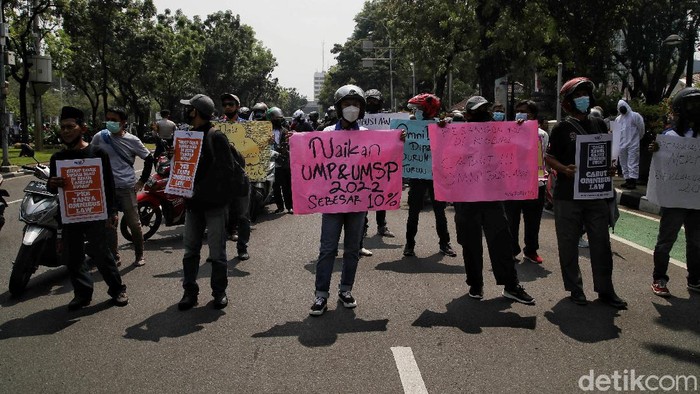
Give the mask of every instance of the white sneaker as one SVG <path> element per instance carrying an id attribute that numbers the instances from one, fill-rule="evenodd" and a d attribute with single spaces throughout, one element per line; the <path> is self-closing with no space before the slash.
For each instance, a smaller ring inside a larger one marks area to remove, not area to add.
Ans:
<path id="1" fill-rule="evenodd" d="M 363 247 L 363 248 L 360 249 L 359 254 L 361 256 L 365 256 L 370 257 L 368 256 L 373 256 L 373 253 L 369 250 Z"/>

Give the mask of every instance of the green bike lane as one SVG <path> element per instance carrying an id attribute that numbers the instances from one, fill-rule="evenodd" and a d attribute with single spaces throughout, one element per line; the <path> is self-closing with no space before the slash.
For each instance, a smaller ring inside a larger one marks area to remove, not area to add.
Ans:
<path id="1" fill-rule="evenodd" d="M 630 242 L 640 247 L 649 253 L 653 252 L 657 239 L 659 228 L 659 217 L 644 215 L 624 209 L 620 209 L 620 216 L 616 224 L 614 231 L 611 236 L 614 238 L 620 238 Z M 686 264 L 686 242 L 684 228 L 682 228 L 675 243 L 671 252 L 672 262 Z"/>

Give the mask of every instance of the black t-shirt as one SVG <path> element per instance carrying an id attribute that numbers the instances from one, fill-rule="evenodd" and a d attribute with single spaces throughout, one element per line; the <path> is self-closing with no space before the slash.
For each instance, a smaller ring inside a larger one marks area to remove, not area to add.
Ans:
<path id="1" fill-rule="evenodd" d="M 586 134 L 607 133 L 607 127 L 602 119 L 595 118 L 589 117 L 581 121 L 571 117 L 559 123 L 552 129 L 547 150 L 547 154 L 559 161 L 562 165 L 567 166 L 575 163 L 576 145 L 576 136 L 582 133 L 570 122 L 577 122 Z M 562 200 L 573 200 L 574 188 L 574 178 L 559 174 L 557 177 L 553 195 L 555 199 Z"/>

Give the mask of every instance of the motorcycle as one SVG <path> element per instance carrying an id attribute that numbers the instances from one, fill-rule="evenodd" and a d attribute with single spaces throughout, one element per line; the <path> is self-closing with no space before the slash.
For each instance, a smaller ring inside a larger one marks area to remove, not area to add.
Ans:
<path id="1" fill-rule="evenodd" d="M 0 189 L 0 230 L 1 230 L 5 223 L 5 221 L 4 212 L 8 205 L 4 197 L 9 197 L 9 193 L 5 190 L 4 189 Z M 0 186 L 1 186 L 4 180 L 4 179 L 0 173 Z"/>
<path id="2" fill-rule="evenodd" d="M 56 218 L 58 213 L 59 201 L 58 196 L 48 191 L 46 186 L 49 175 L 49 167 L 38 163 L 35 167 L 23 165 L 22 168 L 33 173 L 38 180 L 31 180 L 24 190 L 25 194 L 20 206 L 19 220 L 25 223 L 23 234 L 22 243 L 12 267 L 9 285 L 9 291 L 14 296 L 18 296 L 23 293 L 32 275 L 40 265 L 56 267 L 61 265 L 56 252 L 56 236 L 58 225 Z M 29 155 L 36 161 L 33 150 Z"/>
<path id="3" fill-rule="evenodd" d="M 251 192 L 249 208 L 249 212 L 251 221 L 255 222 L 260 213 L 262 212 L 263 208 L 274 200 L 273 186 L 274 180 L 275 165 L 274 158 L 278 153 L 273 151 L 273 153 L 267 167 L 266 176 L 264 181 L 253 182 L 251 185 Z"/>
<path id="4" fill-rule="evenodd" d="M 185 218 L 185 200 L 183 197 L 164 193 L 170 173 L 171 162 L 167 155 L 158 156 L 155 173 L 151 175 L 145 184 L 143 191 L 138 193 L 137 198 L 138 210 L 140 223 L 142 227 L 143 239 L 146 240 L 152 237 L 158 230 L 165 218 L 165 227 L 175 226 L 184 224 Z M 133 240 L 131 232 L 125 219 L 123 217 L 120 224 L 120 231 L 124 238 L 129 241 Z"/>

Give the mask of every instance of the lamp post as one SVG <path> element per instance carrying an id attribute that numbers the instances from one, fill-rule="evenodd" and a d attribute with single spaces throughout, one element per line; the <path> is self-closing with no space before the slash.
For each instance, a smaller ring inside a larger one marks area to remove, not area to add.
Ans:
<path id="1" fill-rule="evenodd" d="M 356 18 L 370 21 L 374 23 L 378 23 L 383 26 L 386 31 L 388 40 L 389 48 L 388 46 L 389 54 L 389 59 L 383 58 L 362 59 L 365 60 L 389 60 L 390 84 L 390 103 L 392 111 L 396 110 L 395 109 L 394 97 L 393 80 L 393 48 L 390 34 L 389 30 L 386 25 L 382 22 L 371 19 L 364 17 L 358 17 Z M 386 49 L 385 47 L 381 49 Z"/>
<path id="2" fill-rule="evenodd" d="M 412 69 L 412 91 L 414 98 L 416 95 L 416 87 L 415 70 L 415 66 L 414 62 L 410 62 L 410 65 Z"/>
<path id="3" fill-rule="evenodd" d="M 673 47 L 680 46 L 685 43 L 687 46 L 688 56 L 686 70 L 686 87 L 692 87 L 693 83 L 693 69 L 695 46 L 695 33 L 691 33 L 694 35 L 691 37 L 686 37 L 686 39 L 681 38 L 678 34 L 670 34 L 667 38 L 663 40 L 662 44 Z"/>

